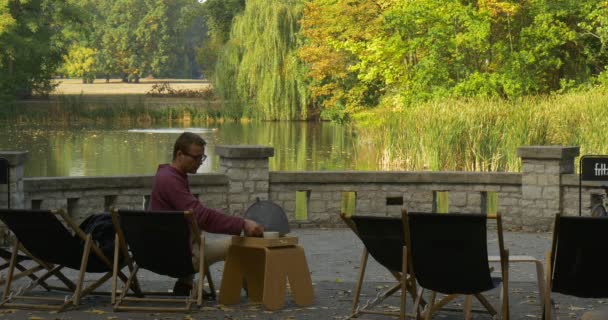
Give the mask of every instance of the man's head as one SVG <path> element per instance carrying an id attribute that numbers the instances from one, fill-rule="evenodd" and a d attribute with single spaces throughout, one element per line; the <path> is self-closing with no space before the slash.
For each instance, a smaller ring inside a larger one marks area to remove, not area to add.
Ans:
<path id="1" fill-rule="evenodd" d="M 173 158 L 172 165 L 179 170 L 185 173 L 195 173 L 206 158 L 204 151 L 206 143 L 199 135 L 189 132 L 184 132 L 179 136 L 174 145 L 173 152 Z"/>

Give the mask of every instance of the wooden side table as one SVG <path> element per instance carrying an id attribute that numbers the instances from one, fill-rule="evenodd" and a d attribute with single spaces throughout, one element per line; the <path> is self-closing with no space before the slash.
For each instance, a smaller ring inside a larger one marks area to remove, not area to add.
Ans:
<path id="1" fill-rule="evenodd" d="M 246 280 L 249 299 L 255 302 L 261 302 L 268 310 L 278 310 L 285 304 L 287 279 L 296 304 L 300 306 L 307 306 L 313 304 L 314 296 L 312 283 L 303 248 L 297 245 L 298 237 L 283 237 L 276 239 L 252 238 L 234 236 L 225 263 L 219 296 L 219 303 L 227 305 L 239 303 L 243 280 Z"/>

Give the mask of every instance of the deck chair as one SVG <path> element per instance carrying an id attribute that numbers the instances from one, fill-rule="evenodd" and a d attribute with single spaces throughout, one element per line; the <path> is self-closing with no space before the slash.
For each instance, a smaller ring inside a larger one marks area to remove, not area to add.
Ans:
<path id="1" fill-rule="evenodd" d="M 608 258 L 606 254 L 608 250 L 608 242 L 605 238 L 608 233 L 608 219 L 604 217 L 594 217 L 562 216 L 558 213 L 555 219 L 552 246 L 546 257 L 545 308 L 544 319 L 553 319 L 555 315 L 555 308 L 550 296 L 552 292 L 583 298 L 608 298 Z"/>
<path id="2" fill-rule="evenodd" d="M 195 222 L 191 224 L 193 214 L 189 211 L 158 211 L 128 210 L 114 209 L 112 213 L 113 222 L 117 231 L 117 238 L 115 250 L 115 259 L 122 254 L 130 270 L 130 275 L 120 296 L 116 298 L 116 280 L 113 281 L 113 296 L 116 300 L 114 311 L 144 311 L 179 312 L 190 311 L 194 303 L 200 307 L 203 302 L 203 285 L 204 275 L 209 269 L 205 268 L 204 257 L 204 240 Z M 203 272 L 198 278 L 190 296 L 182 299 L 170 297 L 145 297 L 148 296 L 167 296 L 167 292 L 143 292 L 144 298 L 132 298 L 124 296 L 130 286 L 137 281 L 137 274 L 140 269 L 145 269 L 161 275 L 177 278 Z M 184 307 L 148 307 L 134 304 L 138 302 L 171 303 L 184 303 Z M 199 252 L 199 257 L 194 261 L 192 252 L 193 248 Z M 209 282 L 210 289 L 214 291 L 212 282 Z"/>
<path id="3" fill-rule="evenodd" d="M 502 319 L 509 319 L 508 302 L 508 253 L 504 248 L 504 243 L 502 237 L 502 223 L 500 214 L 496 214 L 499 248 L 501 259 L 501 278 L 492 277 L 491 268 L 488 261 L 487 242 L 487 216 L 479 214 L 464 214 L 408 213 L 403 211 L 406 231 L 409 235 L 407 246 L 412 267 L 411 272 L 421 287 L 432 292 L 424 312 L 425 319 L 431 319 L 433 314 L 460 295 L 466 295 L 463 307 L 465 319 L 470 319 L 472 310 L 472 298 L 475 297 L 492 316 L 497 316 L 497 311 L 481 293 L 497 287 L 502 283 L 502 302 L 500 315 Z M 436 303 L 437 292 L 448 295 Z"/>
<path id="4" fill-rule="evenodd" d="M 18 279 L 27 276 L 33 281 L 37 281 L 38 279 L 35 273 L 44 269 L 45 268 L 37 264 L 28 268 L 21 264 L 31 259 L 27 256 L 18 254 L 15 267 L 20 272 L 13 275 L 13 279 Z M 10 178 L 10 164 L 7 158 L 0 158 L 0 185 L 7 185 L 7 208 L 11 208 Z M 4 262 L 0 266 L 0 272 L 8 269 L 12 250 L 10 251 L 0 247 L 0 257 Z M 39 282 L 45 289 L 50 290 L 49 286 L 43 281 Z M 0 285 L 4 285 L 6 282 L 6 278 L 0 278 Z"/>
<path id="5" fill-rule="evenodd" d="M 407 316 L 412 316 L 416 313 L 406 314 L 406 298 L 408 291 L 415 301 L 417 297 L 416 284 L 412 277 L 408 277 L 406 272 L 407 258 L 405 251 L 405 236 L 402 219 L 393 217 L 365 216 L 348 216 L 341 214 L 342 219 L 364 244 L 357 284 L 354 292 L 352 310 L 348 318 L 358 317 L 362 314 L 379 314 L 398 317 L 403 320 Z M 388 270 L 394 277 L 396 282 L 393 286 L 379 294 L 373 299 L 360 308 L 359 304 L 360 296 L 369 255 Z M 380 310 L 376 307 L 386 299 L 396 293 L 400 292 L 400 312 Z"/>
<path id="6" fill-rule="evenodd" d="M 0 218 L 16 236 L 12 250 L 6 284 L 0 307 L 23 308 L 62 311 L 69 307 L 79 305 L 81 298 L 92 292 L 112 277 L 112 263 L 92 240 L 91 236 L 84 233 L 70 218 L 64 211 L 13 209 L 0 209 Z M 14 272 L 20 256 L 19 252 L 32 259 L 45 269 L 45 273 L 24 289 L 12 291 L 12 286 L 17 277 Z M 39 285 L 51 289 L 69 292 L 73 294 L 67 298 L 56 298 L 25 295 Z M 103 274 L 100 278 L 88 286 L 84 287 L 85 273 L 99 273 Z M 64 267 L 79 271 L 76 284 L 61 272 Z M 63 285 L 63 287 L 50 287 L 43 282 L 54 275 Z M 43 304 L 37 303 L 19 303 L 18 300 L 37 301 L 48 302 Z M 119 276 L 126 282 L 126 276 L 120 272 Z"/>
<path id="7" fill-rule="evenodd" d="M 52 288 L 44 281 L 39 280 L 36 274 L 38 272 L 45 269 L 43 266 L 36 263 L 29 257 L 25 255 L 18 254 L 16 258 L 15 265 L 15 269 L 19 271 L 18 273 L 14 273 L 12 277 L 13 281 L 14 281 L 23 277 L 29 277 L 31 281 L 38 281 L 41 286 L 49 292 Z M 10 265 L 10 260 L 12 255 L 12 251 L 9 251 L 3 248 L 0 248 L 0 257 L 4 262 L 0 264 L 0 272 L 8 269 Z M 0 286 L 6 284 L 7 278 L 3 276 L 0 279 Z M 27 267 L 22 264 L 26 263 L 33 263 L 35 265 Z"/>

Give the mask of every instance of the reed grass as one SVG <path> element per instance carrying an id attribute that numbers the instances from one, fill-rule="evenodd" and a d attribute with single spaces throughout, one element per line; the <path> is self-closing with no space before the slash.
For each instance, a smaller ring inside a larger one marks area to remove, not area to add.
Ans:
<path id="1" fill-rule="evenodd" d="M 519 171 L 522 163 L 517 155 L 517 147 L 529 145 L 558 145 L 581 146 L 581 154 L 608 154 L 608 145 L 605 132 L 608 128 L 608 90 L 596 89 L 590 91 L 548 96 L 529 97 L 511 101 L 495 99 L 447 100 L 431 102 L 397 111 L 384 108 L 360 113 L 353 117 L 362 141 L 370 148 L 381 150 L 381 168 L 385 170 L 453 170 L 476 171 Z"/>
<path id="2" fill-rule="evenodd" d="M 28 122 L 57 124 L 75 122 L 83 123 L 105 121 L 111 122 L 115 121 L 143 123 L 170 122 L 188 122 L 195 123 L 218 122 L 223 121 L 226 117 L 220 109 L 214 106 L 214 102 L 202 99 L 187 99 L 173 98 L 169 101 L 155 98 L 148 98 L 142 95 L 95 96 L 79 94 L 81 95 L 60 95 L 46 101 L 40 100 L 11 102 L 0 108 L 0 119 L 28 123 Z"/>

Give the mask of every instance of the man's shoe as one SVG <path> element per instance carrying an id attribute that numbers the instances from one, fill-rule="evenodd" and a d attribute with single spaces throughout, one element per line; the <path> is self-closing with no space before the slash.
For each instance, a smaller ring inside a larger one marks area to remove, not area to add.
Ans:
<path id="1" fill-rule="evenodd" d="M 176 296 L 189 296 L 193 287 L 192 286 L 191 284 L 184 283 L 180 282 L 176 282 L 173 288 L 173 295 Z"/>
<path id="2" fill-rule="evenodd" d="M 203 300 L 210 301 L 214 301 L 216 298 L 216 296 L 214 292 L 209 292 L 205 290 L 203 290 Z"/>

